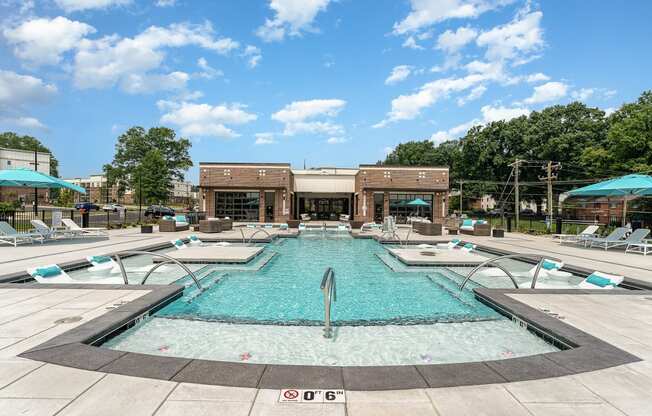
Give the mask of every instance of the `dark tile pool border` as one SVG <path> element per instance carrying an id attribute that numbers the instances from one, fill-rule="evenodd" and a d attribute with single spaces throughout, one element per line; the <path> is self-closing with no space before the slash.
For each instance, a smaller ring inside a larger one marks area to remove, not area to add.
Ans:
<path id="1" fill-rule="evenodd" d="M 524 294 L 559 294 L 619 296 L 652 294 L 646 291 L 612 291 L 523 289 L 511 290 L 478 288 L 473 290 L 478 299 L 572 347 L 561 351 L 511 359 L 469 363 L 391 366 L 345 367 L 251 364 L 137 354 L 95 346 L 108 337 L 181 296 L 184 288 L 175 285 L 157 286 L 29 284 L 0 284 L 0 288 L 25 289 L 79 288 L 92 289 L 150 290 L 148 294 L 112 310 L 19 355 L 23 358 L 93 371 L 181 382 L 240 387 L 271 388 L 345 388 L 351 390 L 386 390 L 457 386 L 521 381 L 555 377 L 593 371 L 638 361 L 639 358 L 508 296 L 513 293 Z"/>

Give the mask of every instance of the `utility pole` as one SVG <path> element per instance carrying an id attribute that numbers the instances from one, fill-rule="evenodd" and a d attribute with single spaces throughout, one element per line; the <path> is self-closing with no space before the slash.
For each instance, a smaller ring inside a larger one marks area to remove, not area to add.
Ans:
<path id="1" fill-rule="evenodd" d="M 546 170 L 546 177 L 539 177 L 540 180 L 547 182 L 547 208 L 549 221 L 548 222 L 548 230 L 550 230 L 552 226 L 553 216 L 553 198 L 552 181 L 557 179 L 557 173 L 553 174 L 553 170 L 555 172 L 561 168 L 561 164 L 552 161 L 548 161 L 546 165 L 541 168 Z"/>
<path id="2" fill-rule="evenodd" d="M 515 203 L 515 221 L 516 229 L 518 232 L 519 228 L 520 204 L 519 185 L 519 165 L 522 160 L 516 159 L 512 166 L 514 169 L 515 183 L 514 181 Z"/>

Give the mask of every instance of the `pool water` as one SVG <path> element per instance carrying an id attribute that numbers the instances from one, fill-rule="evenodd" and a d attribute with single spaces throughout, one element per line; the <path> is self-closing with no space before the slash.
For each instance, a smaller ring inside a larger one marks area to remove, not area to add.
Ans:
<path id="1" fill-rule="evenodd" d="M 264 252 L 265 261 L 253 260 L 258 266 L 225 267 L 221 265 L 202 266 L 198 271 L 207 290 L 200 292 L 193 286 L 188 286 L 183 297 L 171 303 L 147 319 L 108 341 L 103 346 L 114 349 L 151 354 L 241 362 L 316 365 L 396 365 L 459 362 L 499 359 L 556 351 L 555 347 L 517 325 L 476 299 L 471 290 L 476 284 L 472 283 L 462 292 L 457 287 L 462 276 L 447 268 L 392 268 L 380 259 L 388 253 L 376 240 L 354 239 L 346 234 L 312 233 L 298 238 L 277 240 L 267 245 Z M 331 311 L 336 335 L 331 339 L 323 338 L 324 302 L 320 286 L 324 271 L 331 266 L 335 273 L 337 296 Z M 186 277 L 180 283 L 190 282 Z"/>

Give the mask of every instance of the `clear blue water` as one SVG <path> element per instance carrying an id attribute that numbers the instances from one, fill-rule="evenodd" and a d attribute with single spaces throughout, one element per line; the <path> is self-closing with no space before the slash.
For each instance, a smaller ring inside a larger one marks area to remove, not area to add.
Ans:
<path id="1" fill-rule="evenodd" d="M 386 255 L 386 250 L 374 240 L 358 239 L 320 233 L 312 236 L 308 235 L 293 239 L 283 239 L 268 245 L 264 251 L 277 253 L 263 268 L 257 271 L 226 271 L 217 269 L 204 278 L 203 282 L 215 282 L 209 289 L 197 296 L 192 296 L 192 287 L 187 290 L 188 294 L 159 311 L 156 315 L 162 317 L 237 323 L 297 325 L 322 325 L 324 318 L 323 296 L 320 285 L 325 269 L 332 267 L 336 275 L 337 301 L 333 304 L 332 319 L 335 325 L 418 324 L 438 322 L 458 322 L 502 319 L 499 314 L 477 301 L 468 289 L 460 293 L 451 279 L 440 271 L 408 272 L 393 272 L 376 255 Z"/>

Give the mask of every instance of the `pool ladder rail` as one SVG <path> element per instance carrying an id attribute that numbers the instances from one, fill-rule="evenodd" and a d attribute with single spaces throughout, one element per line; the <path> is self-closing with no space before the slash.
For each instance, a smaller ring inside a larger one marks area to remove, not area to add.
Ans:
<path id="1" fill-rule="evenodd" d="M 328 267 L 323 276 L 320 287 L 323 293 L 325 313 L 324 318 L 324 332 L 323 336 L 328 339 L 333 338 L 333 331 L 331 323 L 331 310 L 332 302 L 336 301 L 336 289 L 335 274 L 332 268 Z"/>
<path id="2" fill-rule="evenodd" d="M 538 261 L 533 277 L 530 288 L 534 289 L 536 286 L 540 271 L 543 265 L 544 261 L 548 260 L 560 263 L 562 262 L 561 260 L 553 257 L 536 254 L 511 254 L 495 257 L 487 260 L 481 263 L 473 269 L 471 271 L 466 277 L 463 282 L 459 285 L 459 289 L 463 290 L 466 285 L 473 275 L 484 267 L 492 266 L 498 268 L 504 272 L 511 281 L 515 288 L 519 290 L 520 286 L 512 274 L 505 268 L 496 262 L 501 260 L 513 258 L 529 258 Z"/>
<path id="3" fill-rule="evenodd" d="M 131 251 L 123 251 L 113 255 L 117 261 L 124 282 L 127 286 L 129 284 L 126 269 L 123 264 L 121 256 L 128 255 L 148 255 L 165 259 L 165 260 L 155 265 L 149 270 L 139 284 L 144 285 L 153 272 L 160 267 L 166 264 L 176 264 L 180 267 L 190 276 L 200 292 L 204 290 L 197 277 L 187 266 L 176 259 L 164 254 L 153 252 L 129 250 Z"/>

